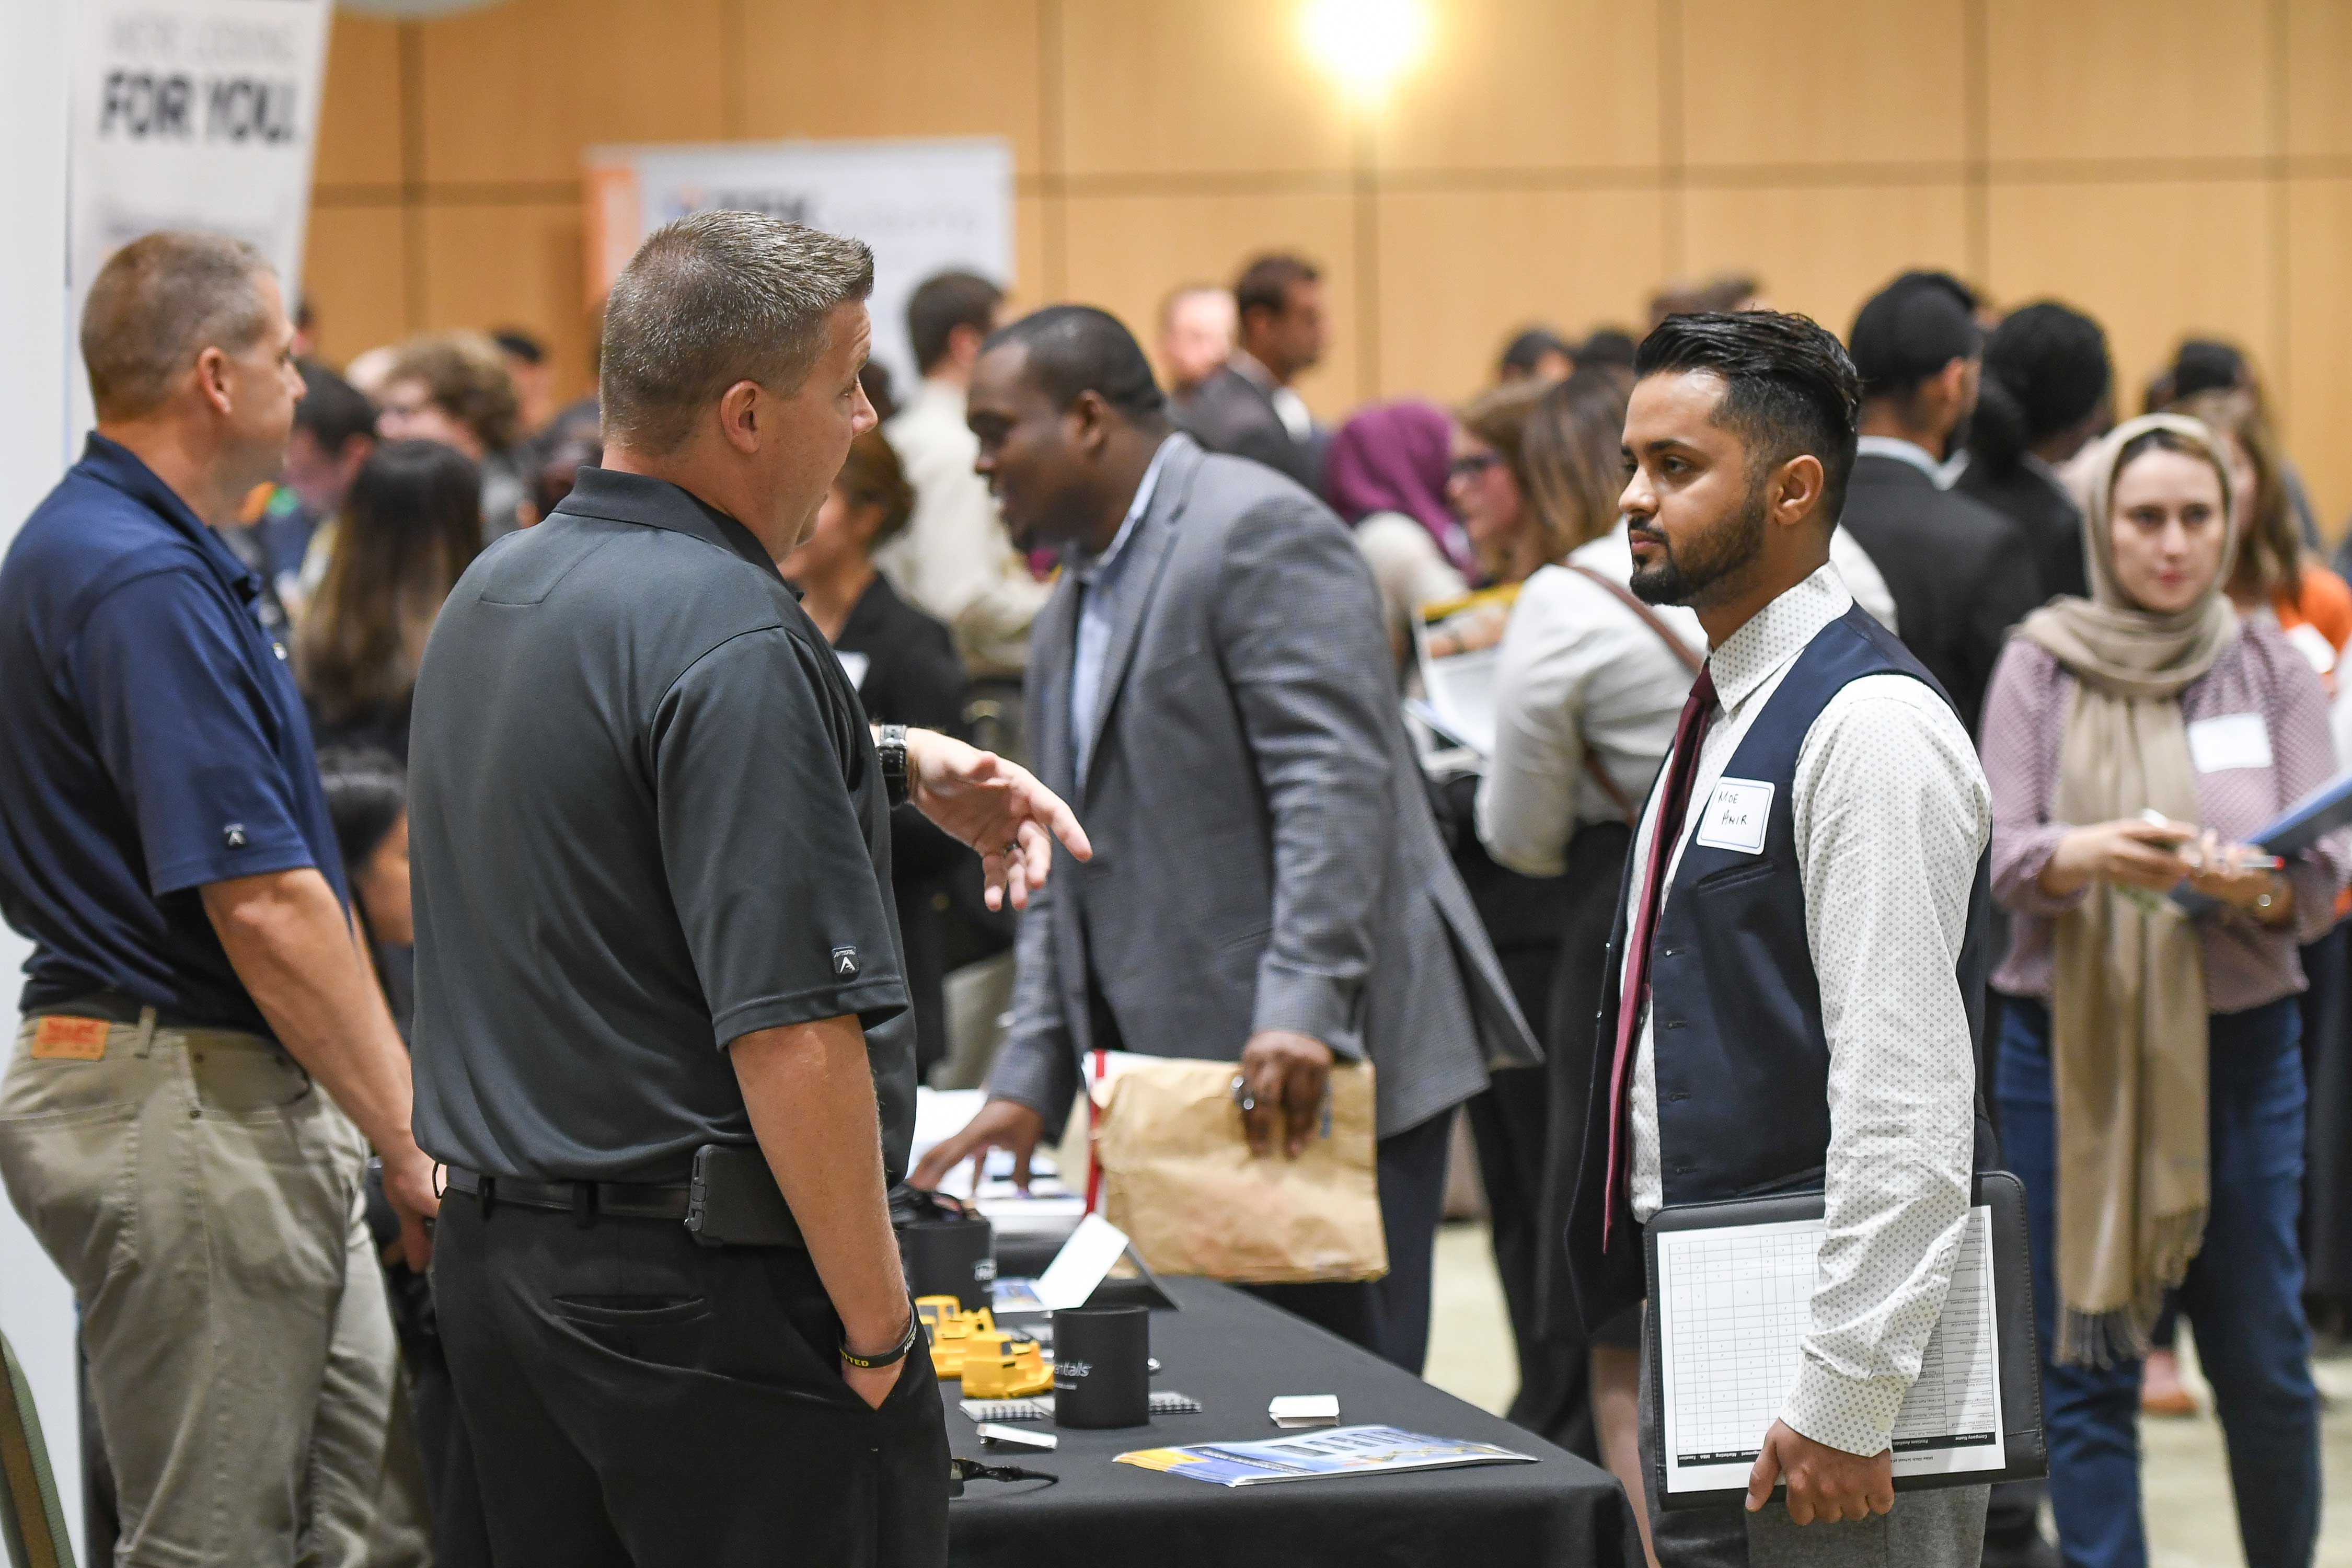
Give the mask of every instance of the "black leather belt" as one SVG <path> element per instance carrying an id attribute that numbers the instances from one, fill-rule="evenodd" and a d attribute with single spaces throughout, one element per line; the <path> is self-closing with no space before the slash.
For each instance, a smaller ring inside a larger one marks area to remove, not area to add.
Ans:
<path id="1" fill-rule="evenodd" d="M 542 1182 L 516 1177 L 485 1175 L 453 1165 L 445 1167 L 446 1190 L 477 1198 L 486 1214 L 499 1205 L 509 1204 L 574 1214 L 585 1224 L 599 1216 L 683 1222 L 689 1211 L 689 1186 L 579 1181 Z"/>

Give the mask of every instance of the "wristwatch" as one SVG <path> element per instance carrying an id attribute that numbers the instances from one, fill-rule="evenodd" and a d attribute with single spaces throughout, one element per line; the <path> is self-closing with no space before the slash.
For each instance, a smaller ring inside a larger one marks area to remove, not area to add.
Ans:
<path id="1" fill-rule="evenodd" d="M 906 804 L 910 797 L 907 726 L 901 724 L 883 724 L 879 728 L 876 743 L 888 803 L 893 807 Z"/>
<path id="2" fill-rule="evenodd" d="M 845 1336 L 838 1352 L 840 1358 L 846 1364 L 858 1370 L 871 1370 L 894 1364 L 904 1359 L 919 1341 L 922 1330 L 919 1317 L 914 1312 L 910 1303 L 908 1325 L 898 1344 L 888 1352 L 868 1356 L 852 1352 Z"/>

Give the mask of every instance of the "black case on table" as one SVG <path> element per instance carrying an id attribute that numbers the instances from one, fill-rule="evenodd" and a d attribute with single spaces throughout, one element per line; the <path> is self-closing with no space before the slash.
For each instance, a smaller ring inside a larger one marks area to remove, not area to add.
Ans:
<path id="1" fill-rule="evenodd" d="M 1896 1491 L 2041 1479 L 2048 1469 L 2023 1187 L 2018 1177 L 2005 1171 L 1989 1171 L 1974 1177 L 1972 1203 L 1990 1209 L 1995 1315 L 2003 1422 L 2004 1464 L 2000 1469 L 1896 1478 Z M 1650 1313 L 1654 1313 L 1658 1298 L 1657 1237 L 1663 1232 L 1812 1220 L 1824 1216 L 1824 1195 L 1817 1191 L 1664 1208 L 1645 1226 L 1645 1264 Z M 1650 1482 L 1664 1509 L 1672 1510 L 1737 1506 L 1744 1502 L 1745 1488 L 1667 1494 L 1661 1341 L 1654 1315 L 1645 1333 L 1653 1429 L 1656 1434 Z"/>

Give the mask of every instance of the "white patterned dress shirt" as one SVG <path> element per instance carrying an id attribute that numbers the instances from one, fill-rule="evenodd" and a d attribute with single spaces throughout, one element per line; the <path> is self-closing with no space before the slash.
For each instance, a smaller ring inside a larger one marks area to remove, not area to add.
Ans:
<path id="1" fill-rule="evenodd" d="M 1780 1418 L 1806 1437 L 1859 1456 L 1883 1452 L 1944 1302 L 1968 1205 L 1973 1153 L 1975 1066 L 1971 1037 L 1955 974 L 1976 868 L 1991 835 L 1990 794 L 1966 731 L 1931 688 L 1908 676 L 1881 673 L 1847 683 L 1812 721 L 1797 758 L 1792 789 L 1793 829 L 1830 1058 L 1831 1139 L 1825 1169 L 1826 1224 L 1801 1369 Z M 1729 761 L 1801 652 L 1853 601 L 1827 565 L 1765 607 L 1710 656 L 1721 708 L 1703 740 L 1688 810 L 1703 811 Z M 1663 1204 L 1653 1027 L 1643 1016 L 1630 1088 L 1631 1201 L 1636 1217 L 1646 1221 Z M 1654 789 L 1633 845 L 1634 866 L 1644 866 L 1656 830 Z M 1688 816 L 1677 827 L 1662 912 L 1691 826 Z"/>

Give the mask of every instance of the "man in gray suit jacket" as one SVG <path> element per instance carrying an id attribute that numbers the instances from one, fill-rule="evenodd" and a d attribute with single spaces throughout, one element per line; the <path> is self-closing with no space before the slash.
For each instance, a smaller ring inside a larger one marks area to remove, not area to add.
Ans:
<path id="1" fill-rule="evenodd" d="M 1378 1285 L 1276 1287 L 1279 1301 L 1417 1372 L 1426 1345 L 1431 1260 L 1453 1108 L 1486 1087 L 1487 1066 L 1531 1063 L 1538 1054 L 1436 830 L 1401 719 L 1374 584 L 1343 524 L 1307 491 L 1257 463 L 1208 454 L 1170 425 L 1143 352 L 1115 318 L 1087 307 L 1046 309 L 996 333 L 975 368 L 968 416 L 1016 545 L 1062 547 L 1065 571 L 1033 634 L 1027 715 L 1042 778 L 1075 803 L 1094 841 L 1091 863 L 1062 858 L 1022 924 L 1013 1024 L 982 1114 L 916 1171 L 922 1185 L 991 1146 L 1010 1148 L 1024 1181 L 1030 1152 L 1072 1109 L 1082 1053 L 1099 1048 L 1238 1062 L 1253 1110 L 1237 1112 L 1260 1154 L 1297 1152 L 1315 1130 L 1332 1063 L 1368 1059 L 1376 1066 L 1380 1189 L 1392 1273 Z"/>

